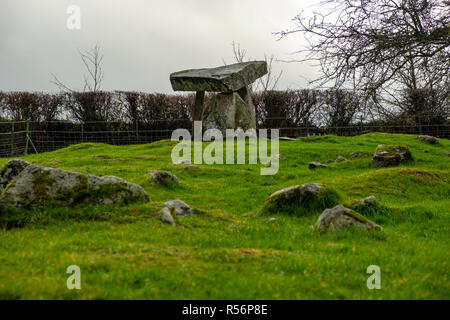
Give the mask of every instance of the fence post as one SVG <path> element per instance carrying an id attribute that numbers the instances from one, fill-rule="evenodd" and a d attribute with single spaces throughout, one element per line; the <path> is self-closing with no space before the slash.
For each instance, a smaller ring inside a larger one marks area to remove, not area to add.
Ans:
<path id="1" fill-rule="evenodd" d="M 363 132 L 363 119 L 361 115 L 360 120 L 360 133 L 362 136 Z"/>
<path id="2" fill-rule="evenodd" d="M 25 149 L 24 154 L 27 155 L 28 153 L 29 136 L 29 132 L 30 120 L 28 120 L 30 119 L 26 120 L 26 133 L 25 138 L 26 140 L 25 145 Z"/>
<path id="3" fill-rule="evenodd" d="M 11 156 L 15 155 L 14 154 L 14 122 L 12 122 L 11 133 Z"/>
<path id="4" fill-rule="evenodd" d="M 136 120 L 136 138 L 138 144 L 139 142 L 139 129 L 138 120 Z"/>
<path id="5" fill-rule="evenodd" d="M 82 121 L 81 123 L 81 141 L 83 144 L 84 140 L 84 125 Z"/>
<path id="6" fill-rule="evenodd" d="M 422 131 L 421 120 L 421 116 L 418 116 L 418 122 L 419 130 L 419 134 L 422 135 Z"/>

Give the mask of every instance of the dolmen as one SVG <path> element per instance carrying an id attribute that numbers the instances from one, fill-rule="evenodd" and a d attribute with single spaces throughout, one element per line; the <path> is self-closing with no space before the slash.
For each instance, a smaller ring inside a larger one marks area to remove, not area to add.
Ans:
<path id="1" fill-rule="evenodd" d="M 249 87 L 253 82 L 267 73 L 267 63 L 264 61 L 252 61 L 223 66 L 215 68 L 193 69 L 176 72 L 170 75 L 170 81 L 174 91 L 196 91 L 196 95 L 195 106 L 193 112 L 193 121 L 202 121 L 203 129 L 219 129 L 224 135 L 226 129 L 235 129 L 240 128 L 244 130 L 252 129 L 256 129 L 255 112 L 250 93 Z M 216 92 L 207 106 L 204 106 L 205 94 L 206 91 L 211 92 Z"/>

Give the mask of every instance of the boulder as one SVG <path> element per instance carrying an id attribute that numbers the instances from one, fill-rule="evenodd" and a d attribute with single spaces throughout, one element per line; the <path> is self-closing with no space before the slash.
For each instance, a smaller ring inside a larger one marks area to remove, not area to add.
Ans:
<path id="1" fill-rule="evenodd" d="M 270 195 L 264 203 L 260 212 L 285 211 L 291 209 L 290 205 L 297 205 L 300 207 L 323 210 L 324 207 L 336 204 L 339 200 L 339 196 L 334 191 L 326 189 L 323 185 L 315 183 L 307 183 L 300 185 L 296 185 L 279 190 Z"/>
<path id="2" fill-rule="evenodd" d="M 422 136 L 417 136 L 416 139 L 417 139 L 428 144 L 436 144 L 438 143 L 438 139 L 436 137 L 425 135 L 420 135 Z"/>
<path id="3" fill-rule="evenodd" d="M 334 161 L 338 162 L 342 162 L 348 160 L 346 158 L 342 156 L 338 156 L 336 160 Z"/>
<path id="4" fill-rule="evenodd" d="M 144 189 L 138 185 L 130 183 L 120 178 L 112 176 L 98 176 L 68 171 L 54 168 L 50 168 L 29 164 L 18 174 L 10 181 L 0 197 L 0 211 L 10 208 L 13 209 L 28 209 L 36 207 L 53 206 L 103 205 L 113 203 L 134 201 L 139 200 L 144 201 L 148 201 L 148 196 Z"/>
<path id="5" fill-rule="evenodd" d="M 309 169 L 324 168 L 328 168 L 328 166 L 320 163 L 318 162 L 310 162 L 309 165 Z"/>
<path id="6" fill-rule="evenodd" d="M 180 217 L 187 216 L 195 214 L 193 208 L 184 202 L 180 200 L 170 200 L 164 203 L 164 205 L 176 216 L 182 216 Z"/>
<path id="7" fill-rule="evenodd" d="M 372 158 L 372 166 L 377 167 L 383 167 L 394 166 L 407 161 L 412 160 L 412 156 L 410 151 L 407 146 L 385 145 L 379 145 L 376 150 Z"/>
<path id="8" fill-rule="evenodd" d="M 146 172 L 149 175 L 150 181 L 153 185 L 162 185 L 173 184 L 171 183 L 177 184 L 178 182 L 178 178 L 170 172 L 169 171 L 161 170 L 150 170 Z"/>
<path id="9" fill-rule="evenodd" d="M 320 233 L 333 231 L 337 231 L 341 230 L 345 228 L 356 228 L 364 230 L 374 230 L 383 231 L 383 228 L 375 223 L 367 219 L 355 211 L 345 207 L 341 205 L 338 205 L 330 209 L 325 209 L 318 219 L 315 225 L 315 229 Z"/>
<path id="10" fill-rule="evenodd" d="M 318 195 L 323 186 L 319 184 L 315 183 L 309 183 L 301 185 L 296 185 L 279 190 L 275 192 L 271 195 L 269 197 L 265 202 L 263 208 L 271 204 L 275 204 L 279 208 L 287 204 L 299 202 L 303 196 L 314 197 Z"/>

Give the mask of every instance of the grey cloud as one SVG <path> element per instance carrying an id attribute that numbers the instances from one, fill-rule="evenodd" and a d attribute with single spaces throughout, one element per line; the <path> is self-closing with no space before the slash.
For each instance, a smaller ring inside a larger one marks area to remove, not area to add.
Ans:
<path id="1" fill-rule="evenodd" d="M 103 49 L 105 78 L 103 85 L 104 90 L 136 90 L 150 92 L 172 92 L 168 78 L 171 72 L 188 68 L 221 66 L 223 59 L 229 63 L 233 62 L 231 44 L 234 40 L 247 50 L 248 56 L 254 59 L 263 59 L 264 53 L 273 54 L 280 59 L 293 59 L 291 53 L 301 48 L 303 42 L 299 36 L 294 36 L 278 41 L 272 33 L 292 26 L 291 19 L 305 7 L 305 1 L 285 0 L 230 0 L 226 1 L 210 0 L 170 0 L 166 1 L 124 0 L 1 0 L 0 8 L 0 90 L 55 91 L 55 87 L 50 81 L 52 72 L 70 86 L 80 90 L 84 71 L 77 49 L 90 49 L 98 42 Z M 301 87 L 307 83 L 300 77 L 312 75 L 314 69 L 304 64 L 294 63 L 287 64 L 277 63 L 275 68 L 285 70 L 279 85 L 280 89 Z M 81 8 L 81 30 L 70 30 L 66 29 L 67 7 L 74 4 Z"/>

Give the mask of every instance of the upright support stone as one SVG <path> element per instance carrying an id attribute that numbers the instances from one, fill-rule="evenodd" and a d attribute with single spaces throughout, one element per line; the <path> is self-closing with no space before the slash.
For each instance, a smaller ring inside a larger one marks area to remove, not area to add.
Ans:
<path id="1" fill-rule="evenodd" d="M 193 116 L 192 114 L 193 121 L 201 121 L 203 116 L 204 103 L 205 91 L 197 91 L 196 93 L 195 106 L 194 104 Z"/>
<path id="2" fill-rule="evenodd" d="M 253 128 L 256 128 L 256 120 L 255 109 L 252 101 L 251 94 L 250 90 L 249 90 L 248 86 L 245 86 L 237 91 L 237 92 L 246 104 L 248 110 L 251 116 L 252 123 L 251 124 Z"/>

